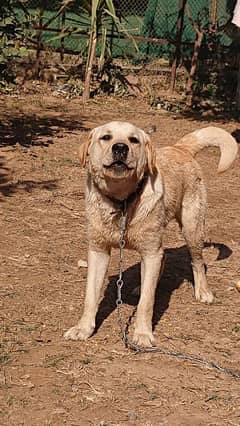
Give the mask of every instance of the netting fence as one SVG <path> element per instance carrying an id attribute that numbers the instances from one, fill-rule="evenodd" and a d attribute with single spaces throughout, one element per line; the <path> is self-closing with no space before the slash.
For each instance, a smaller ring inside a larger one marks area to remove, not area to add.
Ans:
<path id="1" fill-rule="evenodd" d="M 109 21 L 107 37 L 113 57 L 130 57 L 140 60 L 148 58 L 167 56 L 171 55 L 176 45 L 180 5 L 186 3 L 182 22 L 181 41 L 182 49 L 191 49 L 193 45 L 196 35 L 192 22 L 200 21 L 203 28 L 211 27 L 217 32 L 218 42 L 223 46 L 231 45 L 231 40 L 224 32 L 224 27 L 231 17 L 234 6 L 236 0 L 188 0 L 187 2 L 175 0 L 120 0 L 115 4 L 118 14 L 128 33 L 129 37 L 116 30 L 114 23 Z M 62 4 L 60 0 L 29 0 L 24 4 L 35 24 L 31 31 L 31 39 L 35 47 L 50 48 L 64 52 L 75 53 L 81 55 L 86 54 L 90 22 L 90 15 L 83 10 L 81 0 L 74 2 L 70 9 L 58 14 Z M 68 33 L 64 38 L 59 35 L 63 30 Z M 134 39 L 138 49 L 136 49 L 132 39 Z M 19 17 L 23 12 L 19 8 Z"/>

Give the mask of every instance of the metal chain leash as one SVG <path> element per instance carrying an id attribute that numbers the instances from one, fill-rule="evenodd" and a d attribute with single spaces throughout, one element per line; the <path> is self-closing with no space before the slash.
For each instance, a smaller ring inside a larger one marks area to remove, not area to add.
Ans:
<path id="1" fill-rule="evenodd" d="M 213 369 L 235 378 L 240 379 L 240 371 L 227 368 L 223 367 L 219 365 L 213 361 L 209 361 L 201 357 L 196 355 L 183 353 L 179 351 L 170 350 L 154 346 L 155 347 L 142 347 L 136 344 L 129 339 L 128 334 L 128 330 L 132 319 L 135 313 L 136 309 L 134 310 L 127 323 L 124 322 L 122 315 L 122 288 L 124 283 L 123 279 L 124 257 L 124 250 L 126 242 L 125 239 L 125 235 L 127 223 L 126 205 L 125 205 L 121 212 L 121 216 L 119 222 L 119 229 L 120 233 L 119 244 L 119 275 L 118 279 L 116 283 L 117 287 L 117 295 L 116 304 L 118 312 L 118 321 L 122 340 L 126 347 L 138 353 L 158 353 L 169 356 L 176 357 L 183 360 L 190 361 L 203 365 L 211 369 Z"/>
<path id="2" fill-rule="evenodd" d="M 122 301 L 122 289 L 124 282 L 122 276 L 123 276 L 124 258 L 125 238 L 125 234 L 127 222 L 127 216 L 125 210 L 126 210 L 126 206 L 124 204 L 124 208 L 125 209 L 121 210 L 121 216 L 119 222 L 119 229 L 120 233 L 119 244 L 119 275 L 118 279 L 116 283 L 117 287 L 117 295 L 116 304 L 118 311 L 118 320 L 121 332 L 121 337 L 127 348 L 127 346 L 128 338 L 126 333 L 125 326 L 124 322 L 122 318 L 122 314 L 121 307 L 123 302 Z"/>

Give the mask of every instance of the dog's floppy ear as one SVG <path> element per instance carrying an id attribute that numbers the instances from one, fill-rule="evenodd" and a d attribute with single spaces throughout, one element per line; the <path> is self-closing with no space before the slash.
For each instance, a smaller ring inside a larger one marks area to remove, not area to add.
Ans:
<path id="1" fill-rule="evenodd" d="M 87 140 L 85 142 L 80 145 L 79 152 L 79 156 L 80 162 L 83 167 L 85 167 L 87 162 L 87 158 L 89 153 L 89 148 L 92 141 L 92 139 L 94 132 L 94 128 L 90 133 Z"/>
<path id="2" fill-rule="evenodd" d="M 145 146 L 147 157 L 147 164 L 149 172 L 153 175 L 156 169 L 156 152 L 154 147 L 150 138 L 146 133 L 145 136 Z"/>

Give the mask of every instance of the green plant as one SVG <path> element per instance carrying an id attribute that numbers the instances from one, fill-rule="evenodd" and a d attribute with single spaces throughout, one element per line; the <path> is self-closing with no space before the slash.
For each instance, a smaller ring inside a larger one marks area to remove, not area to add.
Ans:
<path id="1" fill-rule="evenodd" d="M 110 58 L 109 61 L 104 61 L 104 65 L 101 69 L 97 71 L 96 76 L 97 81 L 98 79 L 99 85 L 96 92 L 101 92 L 109 94 L 113 94 L 117 96 L 123 96 L 128 94 L 129 85 L 128 81 L 124 75 L 123 69 L 119 66 L 113 64 Z"/>
<path id="2" fill-rule="evenodd" d="M 51 355 L 47 355 L 44 361 L 44 367 L 49 368 L 53 368 L 57 366 L 59 362 L 63 361 L 66 357 L 66 355 L 62 354 L 55 354 Z"/>
<path id="3" fill-rule="evenodd" d="M 5 82 L 9 82 L 13 81 L 14 77 L 11 66 L 16 58 L 23 56 L 27 54 L 27 50 L 24 45 L 19 44 L 24 38 L 24 32 L 22 23 L 19 20 L 14 9 L 18 1 L 12 0 L 2 0 L 0 3 L 0 86 L 4 86 Z"/>
<path id="4" fill-rule="evenodd" d="M 0 364 L 6 364 L 10 359 L 10 355 L 6 353 L 0 353 Z"/>
<path id="5" fill-rule="evenodd" d="M 88 38 L 85 73 L 85 81 L 83 93 L 83 99 L 86 100 L 90 98 L 90 89 L 94 65 L 97 54 L 97 49 L 99 48 L 98 72 L 101 73 L 105 67 L 105 63 L 109 63 L 111 60 L 111 45 L 109 44 L 107 35 L 114 30 L 119 34 L 122 34 L 130 38 L 130 37 L 115 7 L 113 0 L 90 0 L 92 1 L 83 0 L 79 2 L 72 0 L 65 0 L 61 9 L 61 13 L 63 7 L 66 9 L 73 9 L 75 13 L 79 16 L 79 21 L 78 26 L 74 28 L 70 27 L 65 27 L 63 31 L 57 36 L 51 39 L 51 41 L 68 36 L 70 34 L 87 34 Z M 132 37 L 132 41 L 137 51 L 137 46 Z"/>
<path id="6" fill-rule="evenodd" d="M 91 23 L 89 43 L 86 71 L 85 85 L 83 95 L 83 97 L 86 101 L 90 96 L 90 84 L 94 59 L 95 59 L 97 42 L 101 33 L 101 51 L 99 63 L 99 72 L 104 68 L 105 60 L 109 63 L 111 58 L 111 52 L 106 42 L 107 40 L 107 33 L 109 30 L 109 25 L 114 25 L 118 32 L 121 32 L 128 36 L 128 32 L 122 23 L 116 11 L 113 0 L 92 0 L 91 19 Z M 136 43 L 133 41 L 133 42 L 137 50 Z"/>

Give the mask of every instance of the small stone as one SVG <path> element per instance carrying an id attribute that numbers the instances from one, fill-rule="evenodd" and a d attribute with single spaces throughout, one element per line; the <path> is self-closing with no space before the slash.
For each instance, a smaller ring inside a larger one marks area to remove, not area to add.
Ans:
<path id="1" fill-rule="evenodd" d="M 78 261 L 78 268 L 87 268 L 88 266 L 87 262 L 81 259 L 79 260 Z"/>
<path id="2" fill-rule="evenodd" d="M 128 414 L 128 420 L 131 421 L 136 421 L 138 417 L 136 412 L 134 411 L 129 411 Z"/>
<path id="3" fill-rule="evenodd" d="M 156 132 L 157 130 L 156 126 L 154 125 L 152 125 L 147 131 L 146 133 L 151 134 Z"/>
<path id="4" fill-rule="evenodd" d="M 235 286 L 239 293 L 240 291 L 240 279 L 235 285 Z"/>

